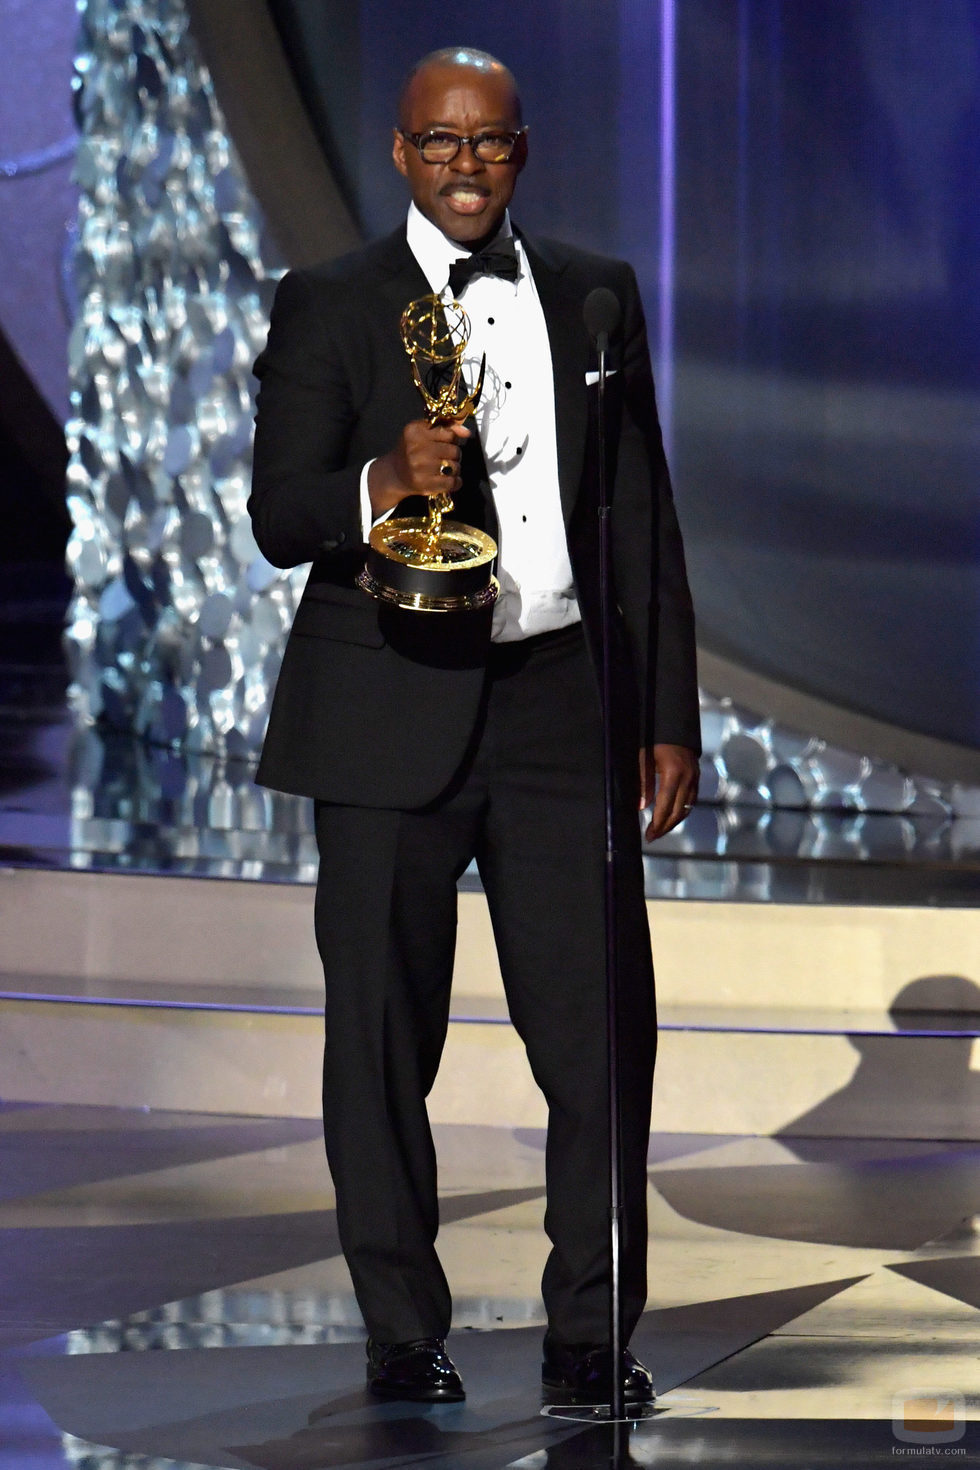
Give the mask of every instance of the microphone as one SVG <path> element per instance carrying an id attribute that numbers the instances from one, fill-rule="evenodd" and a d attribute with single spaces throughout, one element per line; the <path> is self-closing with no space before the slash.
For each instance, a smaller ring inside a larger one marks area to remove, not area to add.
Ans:
<path id="1" fill-rule="evenodd" d="M 606 287 L 596 287 L 587 295 L 583 307 L 583 318 L 585 327 L 600 354 L 607 350 L 610 336 L 619 324 L 621 316 L 621 305 L 613 291 Z"/>

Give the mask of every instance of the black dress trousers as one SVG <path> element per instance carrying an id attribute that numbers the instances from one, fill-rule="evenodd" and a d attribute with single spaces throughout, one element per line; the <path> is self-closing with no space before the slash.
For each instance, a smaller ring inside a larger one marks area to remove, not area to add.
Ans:
<path id="1" fill-rule="evenodd" d="M 485 889 L 510 1013 L 548 1107 L 546 1230 L 553 1246 L 541 1282 L 551 1335 L 561 1343 L 608 1342 L 609 1241 L 604 881 L 605 851 L 601 731 L 595 676 L 580 627 L 492 648 L 479 724 L 466 757 L 450 788 L 426 808 L 406 811 L 316 803 L 316 830 L 320 856 L 315 928 L 325 976 L 324 1120 L 327 1154 L 335 1186 L 341 1240 L 368 1331 L 388 1343 L 447 1334 L 451 1317 L 451 1294 L 435 1248 L 438 1220 L 436 1160 L 424 1101 L 435 1079 L 446 1035 L 455 943 L 457 879 L 475 856 Z M 652 968 L 644 898 L 635 790 L 622 791 L 618 814 L 624 1219 L 623 1296 L 627 1333 L 634 1326 L 646 1300 L 646 1161 L 656 1032 Z"/>

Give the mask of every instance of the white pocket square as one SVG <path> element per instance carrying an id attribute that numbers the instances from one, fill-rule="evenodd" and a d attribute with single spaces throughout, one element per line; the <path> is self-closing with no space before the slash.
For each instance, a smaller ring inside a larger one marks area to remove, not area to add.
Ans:
<path id="1" fill-rule="evenodd" d="M 585 375 L 585 381 L 587 386 L 591 386 L 597 383 L 599 379 L 599 373 L 595 370 L 588 370 Z M 617 373 L 618 369 L 612 368 L 606 370 L 606 377 L 607 379 Z"/>

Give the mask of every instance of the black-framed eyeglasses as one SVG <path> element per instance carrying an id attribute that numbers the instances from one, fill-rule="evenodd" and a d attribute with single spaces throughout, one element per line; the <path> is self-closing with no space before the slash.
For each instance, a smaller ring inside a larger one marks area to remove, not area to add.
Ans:
<path id="1" fill-rule="evenodd" d="M 430 164 L 445 164 L 455 159 L 464 144 L 469 145 L 477 159 L 485 163 L 505 163 L 510 161 L 519 140 L 527 131 L 526 126 L 514 131 L 487 130 L 474 135 L 462 136 L 447 130 L 431 130 L 424 133 L 410 133 L 398 127 L 399 134 L 416 148 L 423 162 Z"/>

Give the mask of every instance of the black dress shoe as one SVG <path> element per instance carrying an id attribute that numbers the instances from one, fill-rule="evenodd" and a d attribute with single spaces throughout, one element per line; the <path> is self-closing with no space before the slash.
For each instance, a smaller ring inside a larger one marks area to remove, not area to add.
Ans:
<path id="1" fill-rule="evenodd" d="M 460 1375 L 446 1352 L 444 1339 L 425 1338 L 401 1343 L 384 1343 L 369 1339 L 367 1345 L 367 1379 L 369 1392 L 380 1397 L 421 1402 L 454 1402 L 464 1400 L 465 1394 Z"/>
<path id="2" fill-rule="evenodd" d="M 559 1345 L 546 1338 L 544 1345 L 544 1360 L 542 1364 L 542 1385 L 544 1390 L 558 1402 L 587 1404 L 610 1403 L 612 1395 L 612 1354 L 608 1346 L 592 1344 Z M 652 1403 L 655 1397 L 652 1376 L 627 1348 L 624 1354 L 624 1398 L 629 1405 Z"/>

